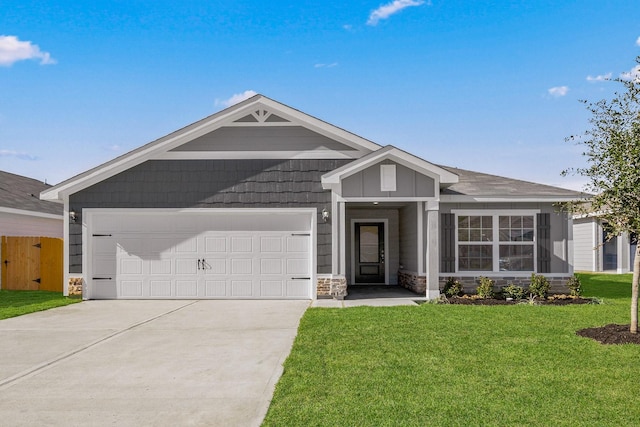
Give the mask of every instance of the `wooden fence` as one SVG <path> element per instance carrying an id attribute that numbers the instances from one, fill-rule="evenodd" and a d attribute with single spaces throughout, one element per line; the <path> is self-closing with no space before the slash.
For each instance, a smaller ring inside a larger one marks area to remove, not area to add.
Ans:
<path id="1" fill-rule="evenodd" d="M 7 290 L 41 290 L 63 292 L 63 239 L 44 237 L 11 237 L 3 236 L 1 243 L 1 288 Z"/>

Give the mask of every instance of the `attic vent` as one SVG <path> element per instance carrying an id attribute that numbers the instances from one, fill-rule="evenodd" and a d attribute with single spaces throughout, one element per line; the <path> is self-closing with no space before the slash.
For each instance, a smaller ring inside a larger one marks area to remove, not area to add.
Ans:
<path id="1" fill-rule="evenodd" d="M 382 191 L 396 191 L 396 165 L 380 165 L 381 190 Z"/>
<path id="2" fill-rule="evenodd" d="M 235 121 L 236 122 L 258 122 L 258 119 L 254 116 L 251 114 L 248 115 L 243 117 Z"/>
<path id="3" fill-rule="evenodd" d="M 239 119 L 235 120 L 235 123 L 289 123 L 289 121 L 266 110 L 257 110 L 253 113 L 245 116 Z"/>

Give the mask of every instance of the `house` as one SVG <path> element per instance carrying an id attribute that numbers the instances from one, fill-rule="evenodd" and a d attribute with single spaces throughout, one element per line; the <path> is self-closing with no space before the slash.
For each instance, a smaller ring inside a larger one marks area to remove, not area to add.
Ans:
<path id="1" fill-rule="evenodd" d="M 352 286 L 364 284 L 402 285 L 432 299 L 449 276 L 471 285 L 480 276 L 494 277 L 499 283 L 526 282 L 532 273 L 544 274 L 554 284 L 560 284 L 573 274 L 572 233 L 570 218 L 553 204 L 582 196 L 573 191 L 433 164 L 393 146 L 382 146 L 259 94 L 242 102 L 112 160 L 42 192 L 41 199 L 63 203 L 65 214 L 65 270 L 68 283 L 82 283 L 83 298 L 289 298 L 344 297 Z"/>
<path id="2" fill-rule="evenodd" d="M 574 251 L 574 267 L 575 271 L 628 273 L 633 270 L 633 266 L 638 239 L 636 235 L 630 235 L 626 232 L 608 239 L 606 224 L 596 215 L 577 215 L 573 217 Z"/>
<path id="3" fill-rule="evenodd" d="M 2 279 L 7 280 L 9 262 L 7 252 L 7 239 L 19 237 L 42 237 L 63 238 L 63 206 L 57 203 L 40 200 L 39 196 L 42 190 L 49 190 L 50 186 L 34 179 L 6 172 L 0 170 L 0 240 L 2 244 L 2 258 L 0 268 L 0 288 L 6 288 L 6 283 L 3 287 Z"/>

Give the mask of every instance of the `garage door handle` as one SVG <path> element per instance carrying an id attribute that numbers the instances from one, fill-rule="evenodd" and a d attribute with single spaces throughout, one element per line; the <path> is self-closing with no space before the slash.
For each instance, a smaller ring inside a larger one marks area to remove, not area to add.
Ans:
<path id="1" fill-rule="evenodd" d="M 199 258 L 197 261 L 197 269 L 200 270 L 201 268 L 201 261 Z"/>
<path id="2" fill-rule="evenodd" d="M 112 280 L 112 278 L 110 277 L 93 277 L 92 280 Z"/>
<path id="3" fill-rule="evenodd" d="M 292 277 L 291 280 L 309 280 L 312 278 L 308 277 Z"/>

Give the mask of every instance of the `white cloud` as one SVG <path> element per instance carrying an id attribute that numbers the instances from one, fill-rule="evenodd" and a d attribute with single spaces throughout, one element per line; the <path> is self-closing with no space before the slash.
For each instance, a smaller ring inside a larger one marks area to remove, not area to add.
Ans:
<path id="1" fill-rule="evenodd" d="M 351 31 L 353 30 L 353 26 L 349 24 L 346 24 L 342 26 L 343 29 L 347 31 Z"/>
<path id="2" fill-rule="evenodd" d="M 0 149 L 0 157 L 14 157 L 23 160 L 30 160 L 30 161 L 39 159 L 37 157 L 24 152 L 20 152 L 12 150 Z"/>
<path id="3" fill-rule="evenodd" d="M 41 51 L 39 47 L 29 41 L 21 41 L 15 36 L 10 36 L 0 35 L 0 66 L 10 66 L 17 61 L 33 59 L 39 59 L 41 65 L 54 64 L 57 62 L 51 57 L 50 53 Z"/>
<path id="4" fill-rule="evenodd" d="M 636 45 L 639 46 L 640 46 L 640 37 L 638 37 L 638 39 L 636 41 Z"/>
<path id="5" fill-rule="evenodd" d="M 338 66 L 338 62 L 334 62 L 329 64 L 322 63 L 318 63 L 314 64 L 314 68 L 332 68 Z"/>
<path id="6" fill-rule="evenodd" d="M 225 100 L 220 100 L 216 99 L 215 104 L 220 105 L 225 107 L 229 107 L 243 101 L 256 95 L 258 93 L 252 90 L 251 90 L 247 90 L 241 93 L 236 94 Z"/>
<path id="7" fill-rule="evenodd" d="M 549 95 L 553 96 L 554 97 L 560 97 L 564 96 L 568 93 L 569 89 L 567 86 L 560 86 L 556 87 L 553 87 L 549 89 L 548 90 Z"/>
<path id="8" fill-rule="evenodd" d="M 421 6 L 426 2 L 423 0 L 395 0 L 391 2 L 383 5 L 382 5 L 370 13 L 367 23 L 367 25 L 373 26 L 377 25 L 380 20 L 386 19 L 404 9 L 408 7 L 417 6 Z"/>
<path id="9" fill-rule="evenodd" d="M 612 76 L 612 73 L 610 72 L 603 75 L 591 76 L 592 75 L 587 76 L 586 80 L 590 82 L 598 82 L 610 80 Z"/>
<path id="10" fill-rule="evenodd" d="M 632 81 L 632 80 L 640 83 L 640 65 L 636 65 L 636 66 L 629 71 L 630 72 L 625 72 L 620 74 L 620 79 L 623 80 L 628 81 Z"/>

